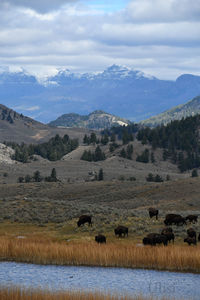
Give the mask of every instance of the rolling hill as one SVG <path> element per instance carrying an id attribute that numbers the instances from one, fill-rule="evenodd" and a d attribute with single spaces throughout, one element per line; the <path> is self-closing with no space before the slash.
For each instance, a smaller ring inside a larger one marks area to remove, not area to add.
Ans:
<path id="1" fill-rule="evenodd" d="M 158 125 L 163 124 L 165 125 L 170 122 L 174 120 L 180 120 L 189 116 L 193 116 L 200 113 L 200 96 L 198 96 L 196 97 L 185 104 L 182 104 L 155 116 L 152 117 L 146 120 L 140 122 L 140 123 L 150 127 L 154 127 Z"/>
<path id="2" fill-rule="evenodd" d="M 54 128 L 34 120 L 33 119 L 18 113 L 15 111 L 1 104 L 0 105 L 0 143 L 5 141 L 9 142 L 26 143 L 41 143 L 47 141 L 52 137 L 58 134 L 62 136 L 68 134 L 72 138 L 78 138 L 82 137 L 85 132 L 89 132 L 84 129 L 78 129 L 74 130 L 73 128 Z"/>
<path id="3" fill-rule="evenodd" d="M 55 127 L 75 127 L 82 128 L 95 129 L 99 130 L 100 129 L 109 128 L 113 126 L 125 125 L 125 126 L 131 123 L 131 122 L 127 120 L 107 113 L 103 111 L 98 110 L 93 112 L 88 115 L 81 115 L 73 113 L 69 114 L 65 114 L 61 116 L 54 121 L 50 122 L 49 125 Z"/>

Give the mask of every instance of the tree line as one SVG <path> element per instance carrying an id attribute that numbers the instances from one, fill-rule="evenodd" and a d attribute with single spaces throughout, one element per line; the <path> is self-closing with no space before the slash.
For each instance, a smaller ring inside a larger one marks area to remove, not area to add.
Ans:
<path id="1" fill-rule="evenodd" d="M 32 156 L 37 155 L 39 155 L 48 160 L 53 161 L 60 160 L 63 156 L 77 148 L 79 144 L 77 139 L 70 139 L 68 135 L 67 134 L 62 137 L 61 137 L 57 134 L 56 136 L 52 138 L 47 142 L 36 145 L 37 144 L 28 144 L 22 143 L 20 144 L 12 142 L 4 142 L 5 145 L 10 146 L 15 150 L 15 154 L 12 156 L 12 160 L 13 159 L 20 162 L 27 163 L 28 161 L 29 160 L 35 158 Z"/>

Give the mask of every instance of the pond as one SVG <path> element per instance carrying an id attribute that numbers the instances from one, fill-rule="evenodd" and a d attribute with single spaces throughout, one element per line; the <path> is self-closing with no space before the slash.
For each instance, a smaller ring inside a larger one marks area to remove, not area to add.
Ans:
<path id="1" fill-rule="evenodd" d="M 58 291 L 68 290 L 97 291 L 122 295 L 131 295 L 155 296 L 159 299 L 164 296 L 169 298 L 182 299 L 187 299 L 200 300 L 200 275 L 198 274 L 159 271 L 136 269 L 114 268 L 88 267 L 59 266 L 49 265 L 45 266 L 41 265 L 27 264 L 11 262 L 0 262 L 0 285 L 9 287 L 16 286 L 20 287 Z"/>

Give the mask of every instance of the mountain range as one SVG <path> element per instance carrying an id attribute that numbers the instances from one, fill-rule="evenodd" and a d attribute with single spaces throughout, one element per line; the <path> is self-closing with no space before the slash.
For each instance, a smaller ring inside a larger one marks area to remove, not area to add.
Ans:
<path id="1" fill-rule="evenodd" d="M 23 71 L 15 73 L 6 72 L 0 73 L 0 103 L 42 122 L 47 123 L 66 113 L 76 112 L 77 114 L 86 115 L 92 111 L 101 110 L 120 116 L 129 120 L 137 122 L 143 120 L 167 110 L 174 106 L 180 105 L 197 96 L 200 95 L 200 76 L 196 76 L 189 74 L 180 75 L 175 81 L 165 80 L 161 80 L 155 77 L 147 75 L 139 71 L 115 65 L 113 65 L 102 72 L 97 74 L 92 73 L 80 74 L 76 74 L 72 73 L 68 70 L 60 71 L 54 76 L 48 78 L 44 81 L 39 81 L 33 76 Z"/>

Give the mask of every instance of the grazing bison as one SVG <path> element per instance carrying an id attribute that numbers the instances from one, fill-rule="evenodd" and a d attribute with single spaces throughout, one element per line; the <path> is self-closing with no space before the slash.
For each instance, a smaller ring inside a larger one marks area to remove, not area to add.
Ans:
<path id="1" fill-rule="evenodd" d="M 164 221 L 165 225 L 169 226 L 167 225 L 174 225 L 172 224 L 179 226 L 177 225 L 182 225 L 186 224 L 185 217 L 184 219 L 181 215 L 175 214 L 170 214 L 166 215 L 166 216 Z"/>
<path id="2" fill-rule="evenodd" d="M 184 242 L 188 243 L 189 246 L 192 244 L 196 245 L 197 243 L 196 244 L 196 239 L 193 237 L 194 238 L 188 237 L 184 239 Z"/>
<path id="3" fill-rule="evenodd" d="M 157 209 L 150 207 L 152 208 L 149 208 L 148 212 L 149 210 L 149 214 L 150 218 L 154 217 L 155 215 L 157 221 L 158 219 L 158 215 L 159 211 Z"/>
<path id="4" fill-rule="evenodd" d="M 170 227 L 166 227 L 162 229 L 161 234 L 172 233 L 173 233 L 173 229 Z"/>
<path id="5" fill-rule="evenodd" d="M 89 226 L 92 226 L 92 220 L 91 222 L 92 217 L 87 215 L 82 215 L 81 217 L 80 215 L 78 222 L 77 221 L 77 226 L 80 227 L 80 226 L 86 224 L 84 223 L 88 223 Z"/>
<path id="6" fill-rule="evenodd" d="M 128 238 L 128 228 L 124 226 L 120 226 L 122 225 L 118 226 L 115 230 L 114 228 L 115 235 L 119 235 L 117 236 L 122 237 L 123 234 L 124 238 L 126 235 Z"/>
<path id="7" fill-rule="evenodd" d="M 106 243 L 106 237 L 104 235 L 98 234 L 100 235 L 95 236 L 95 241 L 98 243 L 103 244 L 101 243 Z"/>
<path id="8" fill-rule="evenodd" d="M 172 221 L 172 224 L 179 226 L 180 224 L 180 226 L 185 224 L 186 226 L 186 223 L 185 218 L 184 218 L 181 216 L 176 216 L 178 217 L 174 217 Z"/>
<path id="9" fill-rule="evenodd" d="M 181 217 L 181 215 L 177 214 L 167 214 L 165 218 L 164 222 L 166 226 L 174 224 L 173 223 L 174 218 Z"/>
<path id="10" fill-rule="evenodd" d="M 198 217 L 197 215 L 188 215 L 185 219 L 185 220 L 190 222 L 191 223 L 197 223 L 198 219 L 197 221 Z"/>
<path id="11" fill-rule="evenodd" d="M 174 244 L 175 236 L 173 232 L 167 232 L 162 235 L 166 236 L 168 242 L 171 242 L 171 240 Z"/>
<path id="12" fill-rule="evenodd" d="M 196 232 L 193 228 L 189 228 L 187 231 L 188 237 L 193 238 L 197 239 L 196 238 Z"/>
<path id="13" fill-rule="evenodd" d="M 168 242 L 167 237 L 164 235 L 156 233 L 151 233 L 147 235 L 143 240 L 143 244 L 146 245 L 151 245 L 162 244 L 163 242 L 163 245 L 167 246 Z"/>
<path id="14" fill-rule="evenodd" d="M 153 238 L 145 237 L 143 239 L 143 244 L 145 245 L 149 245 L 153 246 L 156 245 L 154 239 Z"/>
<path id="15" fill-rule="evenodd" d="M 158 234 L 160 235 L 157 235 L 154 239 L 156 244 L 164 244 L 162 245 L 166 246 L 168 245 L 168 241 L 166 236 L 164 235 Z"/>

